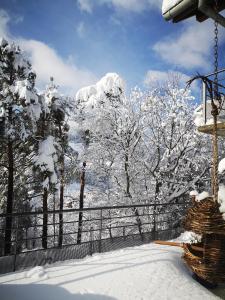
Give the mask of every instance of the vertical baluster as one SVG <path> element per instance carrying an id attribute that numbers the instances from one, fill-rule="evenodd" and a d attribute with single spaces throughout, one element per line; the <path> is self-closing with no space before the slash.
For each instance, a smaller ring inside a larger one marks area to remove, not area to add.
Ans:
<path id="1" fill-rule="evenodd" d="M 93 251 L 93 226 L 91 226 L 90 229 L 90 235 L 89 239 L 90 247 L 90 254 L 92 257 Z"/>
<path id="2" fill-rule="evenodd" d="M 102 249 L 102 245 L 101 241 L 102 237 L 102 220 L 103 222 L 102 217 L 103 219 L 102 212 L 102 208 L 100 211 L 100 221 L 99 236 L 99 253 L 101 253 Z"/>
<path id="3" fill-rule="evenodd" d="M 17 251 L 18 241 L 18 237 L 19 221 L 19 217 L 17 216 L 15 216 L 15 227 L 16 231 L 15 236 L 14 253 L 13 269 L 13 271 L 16 271 L 16 265 Z"/>

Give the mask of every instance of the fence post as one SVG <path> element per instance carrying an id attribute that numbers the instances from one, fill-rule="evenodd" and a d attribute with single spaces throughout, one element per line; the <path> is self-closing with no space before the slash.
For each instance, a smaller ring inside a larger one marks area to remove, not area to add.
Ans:
<path id="1" fill-rule="evenodd" d="M 102 237 L 102 217 L 103 219 L 102 212 L 102 208 L 100 211 L 100 221 L 99 236 L 99 253 L 101 253 L 102 249 L 102 245 L 101 241 Z"/>
<path id="2" fill-rule="evenodd" d="M 14 255 L 13 268 L 13 272 L 17 271 L 16 270 L 16 266 L 17 250 L 18 234 L 19 224 L 19 220 L 18 222 L 19 217 L 18 216 L 14 218 L 16 218 L 16 224 L 15 228 L 16 228 L 15 240 Z"/>
<path id="3" fill-rule="evenodd" d="M 92 257 L 93 251 L 93 226 L 91 226 L 90 229 L 89 244 L 90 242 L 90 254 Z"/>
<path id="4" fill-rule="evenodd" d="M 156 214 L 156 207 L 157 209 L 156 199 L 153 207 L 153 231 L 152 229 L 153 235 L 153 240 L 156 240 L 157 238 L 157 234 L 156 217 L 157 217 Z"/>
<path id="5" fill-rule="evenodd" d="M 36 239 L 35 239 L 37 235 L 37 215 L 35 214 L 34 218 L 34 222 L 33 233 L 34 239 L 32 241 L 32 248 L 36 248 Z"/>

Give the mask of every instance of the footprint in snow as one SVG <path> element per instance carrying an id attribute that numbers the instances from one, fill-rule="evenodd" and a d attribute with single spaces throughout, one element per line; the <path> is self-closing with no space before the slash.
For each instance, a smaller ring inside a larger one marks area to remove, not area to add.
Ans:
<path id="1" fill-rule="evenodd" d="M 40 266 L 36 266 L 38 267 L 35 267 L 30 270 L 26 273 L 26 277 L 28 278 L 39 279 L 48 279 L 48 275 L 45 270 L 44 267 Z"/>

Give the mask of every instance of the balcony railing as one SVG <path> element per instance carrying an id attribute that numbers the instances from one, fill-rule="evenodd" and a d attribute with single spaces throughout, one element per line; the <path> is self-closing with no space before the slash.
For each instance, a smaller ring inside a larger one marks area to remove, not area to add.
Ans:
<path id="1" fill-rule="evenodd" d="M 104 252 L 126 247 L 148 243 L 155 239 L 170 239 L 176 237 L 182 230 L 182 220 L 189 203 L 166 203 L 164 204 L 142 204 L 87 208 L 81 210 L 77 209 L 72 209 L 49 211 L 45 213 L 41 212 L 18 212 L 10 215 L 4 214 L 0 214 L 0 273 L 3 273 L 28 267 L 68 259 L 82 258 L 97 252 Z M 4 256 L 6 246 L 5 241 L 5 235 L 7 230 L 11 230 L 10 255 Z M 5 226 L 7 218 L 11 218 L 12 224 L 12 228 L 8 229 Z M 47 224 L 43 224 L 43 215 L 47 215 Z M 43 249 L 43 239 L 45 242 Z"/>

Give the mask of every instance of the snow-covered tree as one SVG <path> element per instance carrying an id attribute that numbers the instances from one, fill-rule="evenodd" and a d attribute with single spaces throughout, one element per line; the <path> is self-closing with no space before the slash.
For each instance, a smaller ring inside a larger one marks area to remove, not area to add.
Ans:
<path id="1" fill-rule="evenodd" d="M 186 200 L 189 191 L 199 185 L 204 184 L 204 180 L 208 179 L 210 166 L 208 156 L 209 151 L 206 139 L 196 132 L 193 122 L 194 100 L 189 91 L 181 88 L 177 79 L 147 93 L 142 93 L 139 89 L 134 89 L 129 98 L 125 96 L 122 80 L 112 74 L 108 74 L 94 86 L 82 89 L 77 93 L 77 99 L 82 108 L 82 124 L 85 131 L 88 135 L 89 146 L 86 152 L 85 157 L 90 166 L 90 172 L 96 187 L 99 191 L 96 199 L 102 198 L 104 203 L 112 204 L 119 203 L 159 203 L 180 202 Z M 139 233 L 141 230 L 141 226 L 138 218 L 139 212 L 135 210 L 139 224 Z"/>
<path id="2" fill-rule="evenodd" d="M 22 199 L 26 198 L 28 192 L 25 188 L 21 188 L 21 186 L 26 185 L 29 171 L 27 169 L 32 160 L 32 151 L 33 153 L 32 142 L 33 136 L 36 129 L 36 122 L 40 116 L 41 109 L 38 96 L 35 87 L 35 74 L 32 70 L 29 62 L 24 56 L 19 47 L 14 44 L 10 44 L 5 40 L 1 38 L 0 45 L 0 107 L 4 110 L 5 114 L 4 126 L 5 130 L 1 145 L 1 166 L 2 174 L 5 174 L 7 179 L 2 182 L 6 184 L 6 207 L 5 211 L 11 215 L 16 204 L 14 201 L 16 194 L 15 186 L 20 184 L 20 195 L 22 190 Z M 7 216 L 6 221 L 5 244 L 5 254 L 9 254 L 11 250 L 12 218 Z M 4 200 L 4 188 L 0 187 L 3 195 Z"/>
<path id="3" fill-rule="evenodd" d="M 135 190 L 134 185 L 138 185 L 139 177 L 139 171 L 136 164 L 136 157 L 139 152 L 139 145 L 141 138 L 142 125 L 140 121 L 141 116 L 140 111 L 140 106 L 136 103 L 136 99 L 133 94 L 129 99 L 125 97 L 123 80 L 116 74 L 106 74 L 95 86 L 89 87 L 78 92 L 77 97 L 80 103 L 84 103 L 83 114 L 83 125 L 89 134 L 89 146 L 86 152 L 85 156 L 90 166 L 91 177 L 95 178 L 94 184 L 98 187 L 99 192 L 96 198 L 100 198 L 104 204 L 135 203 L 139 190 Z M 137 209 L 133 209 L 136 215 L 140 234 L 141 228 L 139 214 Z"/>
<path id="4" fill-rule="evenodd" d="M 196 185 L 209 168 L 208 161 L 206 141 L 202 135 L 198 134 L 193 122 L 193 113 L 194 107 L 193 98 L 190 94 L 189 90 L 180 89 L 176 86 L 171 86 L 169 83 L 159 91 L 154 91 L 147 96 L 145 104 L 146 113 L 145 116 L 146 127 L 144 139 L 144 144 L 146 147 L 145 165 L 153 179 L 154 185 L 154 197 L 167 202 L 173 201 L 183 196 L 192 188 Z"/>
<path id="5" fill-rule="evenodd" d="M 47 212 L 51 206 L 54 210 L 56 206 L 62 211 L 64 207 L 64 188 L 68 170 L 67 167 L 70 163 L 73 152 L 68 142 L 68 134 L 69 128 L 68 121 L 73 107 L 71 101 L 71 99 L 60 94 L 58 87 L 54 83 L 53 78 L 51 78 L 51 82 L 41 96 L 42 102 L 42 111 L 38 126 L 38 130 L 36 136 L 36 155 L 34 159 L 35 169 L 35 175 L 42 184 L 36 187 L 42 190 L 42 208 L 43 212 Z M 43 218 L 42 243 L 43 248 L 47 248 L 47 242 L 48 229 L 47 225 L 48 221 L 48 215 L 44 213 Z M 61 247 L 63 242 L 63 214 L 59 212 L 58 246 Z M 54 233 L 55 231 L 55 223 L 56 217 L 55 214 L 52 221 L 54 224 Z"/>
<path id="6" fill-rule="evenodd" d="M 58 88 L 54 83 L 51 77 L 51 83 L 48 87 L 45 93 L 45 98 L 47 102 L 49 107 L 52 120 L 53 132 L 55 139 L 57 143 L 56 148 L 58 159 L 57 169 L 59 180 L 59 209 L 63 211 L 64 203 L 64 198 L 65 176 L 65 155 L 69 152 L 68 135 L 69 127 L 68 122 L 68 118 L 70 114 L 71 108 L 69 99 L 59 94 Z M 58 244 L 60 248 L 62 246 L 63 238 L 63 215 L 61 212 L 59 215 L 59 235 Z"/>
<path id="7" fill-rule="evenodd" d="M 144 104 L 145 116 L 144 121 L 146 125 L 144 133 L 143 145 L 145 149 L 144 163 L 146 170 L 150 202 L 157 203 L 179 203 L 184 202 L 188 198 L 190 190 L 195 189 L 199 185 L 204 185 L 204 180 L 209 178 L 209 171 L 210 167 L 209 160 L 209 149 L 207 144 L 206 137 L 198 133 L 194 125 L 193 118 L 193 112 L 195 108 L 193 98 L 190 93 L 190 90 L 179 88 L 179 82 L 166 82 L 161 88 L 150 92 L 146 99 Z"/>

